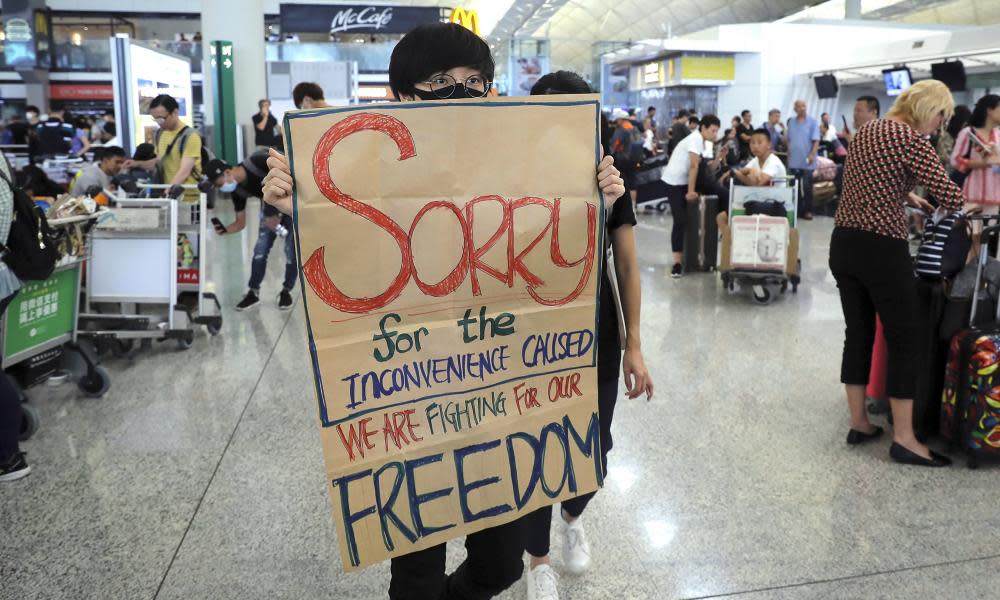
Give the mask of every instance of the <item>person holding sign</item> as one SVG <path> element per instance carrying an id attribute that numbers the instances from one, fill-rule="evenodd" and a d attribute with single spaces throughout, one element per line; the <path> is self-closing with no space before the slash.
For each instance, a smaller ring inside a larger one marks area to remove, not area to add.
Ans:
<path id="1" fill-rule="evenodd" d="M 648 401 L 653 395 L 653 381 L 645 365 L 641 349 L 639 325 L 640 321 L 641 291 L 633 228 L 637 223 L 632 203 L 624 195 L 616 199 L 606 218 L 605 229 L 612 253 L 600 287 L 600 311 L 598 337 L 598 399 L 602 469 L 607 474 L 607 454 L 612 448 L 611 424 L 618 395 L 620 365 L 630 400 L 645 392 Z M 551 566 L 549 556 L 552 506 L 546 506 L 527 516 L 528 528 L 526 549 L 531 558 L 527 578 L 528 600 L 558 600 L 558 576 Z M 561 515 L 564 526 L 563 541 L 563 559 L 568 572 L 582 574 L 590 564 L 591 552 L 583 527 L 581 516 L 595 493 L 588 493 L 561 504 Z M 557 94 L 591 94 L 590 86 L 576 73 L 560 71 L 541 77 L 531 90 L 532 95 Z M 623 314 L 625 331 L 620 332 L 616 309 L 619 305 Z M 609 271 L 616 275 L 616 287 L 609 278 Z M 623 361 L 621 342 L 622 337 L 625 341 L 625 353 Z M 620 299 L 613 296 L 620 289 Z"/>
<path id="2" fill-rule="evenodd" d="M 526 528 L 524 519 L 517 519 L 505 524 L 480 530 L 465 537 L 467 558 L 450 577 L 445 575 L 446 547 L 443 543 L 392 558 L 389 597 L 395 599 L 486 599 L 497 595 L 518 581 L 522 576 Z M 419 100 L 438 100 L 487 97 L 491 92 L 495 65 L 488 46 L 482 39 L 463 27 L 446 22 L 419 26 L 402 38 L 393 51 L 389 67 L 390 85 L 397 100 L 404 102 Z M 268 163 L 270 170 L 264 182 L 264 200 L 288 215 L 293 213 L 292 191 L 293 181 L 288 163 L 280 153 L 271 149 Z M 624 183 L 609 156 L 599 163 L 597 176 L 599 187 L 609 201 L 624 195 Z"/>

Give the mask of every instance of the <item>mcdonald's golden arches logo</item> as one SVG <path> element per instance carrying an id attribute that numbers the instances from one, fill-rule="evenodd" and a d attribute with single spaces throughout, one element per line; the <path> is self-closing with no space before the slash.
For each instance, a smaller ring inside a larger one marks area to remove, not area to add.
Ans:
<path id="1" fill-rule="evenodd" d="M 480 35 L 480 32 L 478 20 L 478 13 L 474 10 L 467 10 L 460 7 L 453 9 L 450 16 L 450 22 L 458 24 L 470 30 L 477 35 Z"/>

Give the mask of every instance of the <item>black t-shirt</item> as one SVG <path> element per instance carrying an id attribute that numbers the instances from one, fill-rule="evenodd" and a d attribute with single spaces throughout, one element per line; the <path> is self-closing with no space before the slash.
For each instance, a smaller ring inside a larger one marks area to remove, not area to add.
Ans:
<path id="1" fill-rule="evenodd" d="M 35 127 L 37 142 L 37 154 L 45 155 L 68 154 L 72 147 L 72 142 L 76 134 L 75 128 L 70 124 L 54 118 L 40 123 Z"/>
<path id="2" fill-rule="evenodd" d="M 7 127 L 11 135 L 11 143 L 14 144 L 24 145 L 28 144 L 30 125 L 27 121 L 16 121 L 11 123 Z"/>
<path id="3" fill-rule="evenodd" d="M 262 151 L 251 155 L 245 160 L 250 162 L 253 169 L 241 163 L 246 173 L 246 178 L 232 194 L 232 199 L 236 212 L 244 211 L 248 199 L 254 197 L 263 199 L 263 177 L 268 173 L 268 167 L 266 163 L 268 154 Z M 263 211 L 266 216 L 278 215 L 278 210 L 268 204 L 262 204 Z"/>
<path id="4" fill-rule="evenodd" d="M 259 112 L 252 117 L 253 124 L 255 129 L 255 145 L 260 146 L 265 146 L 270 147 L 277 146 L 279 137 L 276 133 L 277 121 L 273 114 L 268 114 L 266 125 L 262 130 L 257 128 L 263 119 L 263 117 Z"/>
<path id="5" fill-rule="evenodd" d="M 739 157 L 741 161 L 750 158 L 750 142 L 743 139 L 742 136 L 745 135 L 750 136 L 753 131 L 753 127 L 745 123 L 741 122 L 737 128 L 737 138 L 739 153 Z"/>
<path id="6" fill-rule="evenodd" d="M 615 303 L 611 290 L 607 269 L 605 267 L 602 278 L 599 303 L 598 350 L 598 380 L 603 381 L 617 378 L 620 370 L 622 349 L 619 339 L 619 329 Z M 611 232 L 619 227 L 627 225 L 634 226 L 637 222 L 629 194 L 626 193 L 616 201 L 611 210 L 606 216 L 606 247 L 603 257 L 607 256 L 606 248 L 611 246 Z"/>

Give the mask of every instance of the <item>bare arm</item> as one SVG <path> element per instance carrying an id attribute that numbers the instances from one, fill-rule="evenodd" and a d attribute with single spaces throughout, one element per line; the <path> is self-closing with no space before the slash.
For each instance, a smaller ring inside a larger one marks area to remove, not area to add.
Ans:
<path id="1" fill-rule="evenodd" d="M 696 187 L 698 171 L 700 162 L 700 155 L 692 152 L 689 155 L 688 187 L 687 192 L 688 196 L 697 195 Z"/>
<path id="2" fill-rule="evenodd" d="M 629 398 L 635 398 L 645 392 L 648 400 L 652 398 L 654 390 L 653 382 L 644 363 L 641 347 L 640 320 L 641 304 L 641 289 L 639 272 L 636 255 L 634 231 L 632 226 L 626 225 L 612 229 L 611 237 L 616 272 L 626 330 L 626 346 L 622 369 Z"/>
<path id="3" fill-rule="evenodd" d="M 262 118 L 260 120 L 256 125 L 256 129 L 261 131 L 265 129 L 269 120 L 267 115 L 261 114 Z"/>
<path id="4" fill-rule="evenodd" d="M 183 184 L 193 171 L 195 164 L 195 159 L 190 157 L 184 157 L 181 161 L 180 166 L 177 172 L 170 182 L 170 185 Z"/>

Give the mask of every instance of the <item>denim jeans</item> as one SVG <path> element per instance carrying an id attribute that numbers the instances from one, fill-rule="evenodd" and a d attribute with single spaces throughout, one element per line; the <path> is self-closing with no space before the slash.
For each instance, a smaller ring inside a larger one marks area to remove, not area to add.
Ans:
<path id="1" fill-rule="evenodd" d="M 262 213 L 260 222 L 258 239 L 254 251 L 251 270 L 251 275 L 248 286 L 250 290 L 258 292 L 266 272 L 268 256 L 278 234 L 267 226 L 265 222 L 266 218 Z M 280 223 L 288 232 L 284 240 L 286 264 L 283 288 L 290 291 L 295 287 L 298 271 L 297 261 L 295 253 L 294 230 L 293 221 L 290 216 L 282 215 Z"/>
<path id="2" fill-rule="evenodd" d="M 798 179 L 800 188 L 798 212 L 800 215 L 813 213 L 813 169 L 789 169 L 790 174 Z"/>

